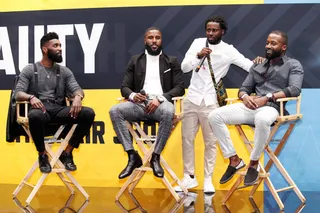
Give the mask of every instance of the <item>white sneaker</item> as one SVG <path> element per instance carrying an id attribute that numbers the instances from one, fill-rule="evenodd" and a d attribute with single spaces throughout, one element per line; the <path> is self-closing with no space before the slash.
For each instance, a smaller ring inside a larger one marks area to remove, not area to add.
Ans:
<path id="1" fill-rule="evenodd" d="M 211 177 L 206 177 L 208 178 L 204 178 L 204 193 L 215 193 L 215 189 L 212 183 L 212 181 Z"/>
<path id="2" fill-rule="evenodd" d="M 182 184 L 187 188 L 185 189 L 190 189 L 195 187 L 198 186 L 198 181 L 197 183 L 196 177 L 192 178 L 189 176 L 191 175 L 185 174 L 184 177 L 181 182 L 182 182 Z M 181 191 L 183 191 L 180 186 L 176 186 L 175 188 L 174 186 L 174 190 L 178 192 Z"/>

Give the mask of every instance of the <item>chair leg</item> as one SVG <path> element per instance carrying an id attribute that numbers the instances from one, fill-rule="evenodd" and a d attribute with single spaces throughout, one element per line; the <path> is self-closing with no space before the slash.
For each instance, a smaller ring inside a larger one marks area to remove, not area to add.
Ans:
<path id="1" fill-rule="evenodd" d="M 299 198 L 302 203 L 305 203 L 306 199 L 305 198 L 299 189 L 290 176 L 286 170 L 276 156 L 272 151 L 270 147 L 268 145 L 267 149 L 266 149 L 269 156 L 272 160 L 277 168 L 286 180 L 290 185 L 291 186 L 292 186 L 294 191 Z"/>
<path id="2" fill-rule="evenodd" d="M 177 183 L 179 187 L 183 190 L 184 194 L 187 194 L 188 192 L 188 191 L 184 185 L 182 184 L 180 180 L 177 176 L 172 170 L 168 164 L 162 156 L 161 157 L 160 159 L 161 163 L 165 169 L 176 183 Z M 170 184 L 170 185 L 173 190 L 171 183 Z"/>
<path id="3" fill-rule="evenodd" d="M 166 176 L 165 175 L 162 179 L 163 182 L 167 187 L 170 192 L 173 196 L 178 203 L 181 199 L 175 191 L 171 184 L 168 180 Z"/>
<path id="4" fill-rule="evenodd" d="M 28 197 L 26 201 L 27 205 L 31 205 L 30 204 L 35 195 L 38 191 L 42 185 L 44 181 L 48 175 L 50 173 L 45 174 L 43 173 L 36 185 L 35 184 L 34 188 Z"/>
<path id="5" fill-rule="evenodd" d="M 70 179 L 73 184 L 83 195 L 86 199 L 87 200 L 89 200 L 89 196 L 85 190 L 83 188 L 77 181 L 70 173 L 71 172 L 66 172 L 65 175 Z"/>
<path id="6" fill-rule="evenodd" d="M 132 182 L 135 178 L 139 172 L 138 170 L 134 170 L 132 174 L 130 175 L 128 179 L 125 183 L 121 188 L 117 194 L 116 197 L 116 201 L 120 200 L 119 199 L 127 188 Z"/>
<path id="7" fill-rule="evenodd" d="M 273 185 L 269 177 L 267 177 L 266 179 L 265 177 L 265 182 L 271 193 L 278 205 L 281 211 L 284 209 L 284 205 L 279 196 L 279 195 Z"/>
<path id="8" fill-rule="evenodd" d="M 239 178 L 238 176 L 238 178 L 231 188 L 227 193 L 224 198 L 222 202 L 222 205 L 226 205 L 226 203 L 229 199 L 231 196 L 239 186 L 243 180 L 244 178 L 245 177 L 241 175 Z"/>
<path id="9" fill-rule="evenodd" d="M 26 175 L 17 187 L 13 193 L 13 196 L 16 197 L 20 191 L 32 175 L 39 166 L 38 160 L 36 160 L 36 161 L 32 167 L 28 172 Z"/>

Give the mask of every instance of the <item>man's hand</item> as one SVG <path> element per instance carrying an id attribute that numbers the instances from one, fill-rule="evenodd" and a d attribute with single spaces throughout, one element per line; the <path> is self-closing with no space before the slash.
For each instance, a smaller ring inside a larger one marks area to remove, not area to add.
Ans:
<path id="1" fill-rule="evenodd" d="M 46 111 L 45 106 L 43 104 L 37 97 L 33 96 L 30 100 L 30 103 L 32 107 L 33 108 L 42 110 L 44 114 Z"/>
<path id="2" fill-rule="evenodd" d="M 257 56 L 253 61 L 254 64 L 259 64 L 263 63 L 266 59 L 266 58 L 259 56 Z"/>
<path id="3" fill-rule="evenodd" d="M 75 119 L 76 119 L 78 115 L 82 108 L 82 106 L 81 97 L 77 95 L 76 95 L 72 103 L 71 108 L 69 112 L 70 116 Z"/>
<path id="4" fill-rule="evenodd" d="M 197 54 L 198 58 L 201 58 L 205 57 L 211 53 L 212 51 L 210 48 L 206 47 L 204 48 Z"/>
<path id="5" fill-rule="evenodd" d="M 140 103 L 144 102 L 147 98 L 147 96 L 143 95 L 140 93 L 136 93 L 136 94 L 133 99 L 134 102 L 136 103 Z"/>
<path id="6" fill-rule="evenodd" d="M 268 102 L 268 98 L 265 96 L 261 97 L 259 97 L 254 99 L 258 106 L 258 107 L 262 107 L 263 106 Z"/>
<path id="7" fill-rule="evenodd" d="M 150 101 L 145 110 L 146 113 L 149 114 L 153 113 L 158 107 L 160 104 L 160 102 L 156 99 L 152 99 L 154 100 Z"/>
<path id="8" fill-rule="evenodd" d="M 243 97 L 243 102 L 246 107 L 253 110 L 259 107 L 257 101 L 256 103 L 256 99 L 258 99 L 258 96 L 252 96 L 246 95 L 248 96 Z"/>

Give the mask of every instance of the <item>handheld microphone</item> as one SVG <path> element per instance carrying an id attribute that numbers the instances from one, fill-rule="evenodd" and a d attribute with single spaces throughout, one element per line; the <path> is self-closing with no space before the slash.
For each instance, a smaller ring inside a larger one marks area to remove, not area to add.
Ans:
<path id="1" fill-rule="evenodd" d="M 206 56 L 205 56 L 202 58 L 201 59 L 195 70 L 195 72 L 198 72 L 199 71 L 201 67 L 204 62 L 204 61 L 206 58 Z"/>
<path id="2" fill-rule="evenodd" d="M 143 89 L 141 89 L 140 91 L 140 95 L 141 94 L 145 96 L 147 96 L 145 90 Z M 144 103 L 146 107 L 148 104 L 148 100 L 145 100 Z M 147 97 L 147 98 L 148 98 L 149 97 Z"/>

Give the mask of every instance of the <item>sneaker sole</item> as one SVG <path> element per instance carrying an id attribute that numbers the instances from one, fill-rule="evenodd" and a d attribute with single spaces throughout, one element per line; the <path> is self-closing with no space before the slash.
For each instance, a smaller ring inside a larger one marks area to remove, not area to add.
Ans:
<path id="1" fill-rule="evenodd" d="M 193 184 L 193 185 L 186 187 L 186 189 L 190 189 L 194 188 L 198 186 L 198 184 Z M 178 192 L 182 192 L 183 190 L 182 191 L 181 187 L 177 186 L 180 188 L 174 188 L 174 191 Z"/>
<path id="2" fill-rule="evenodd" d="M 232 176 L 231 176 L 226 180 L 222 182 L 221 180 L 220 183 L 220 184 L 224 184 L 227 183 L 231 178 L 232 180 L 232 178 L 238 170 L 239 170 L 245 167 L 246 165 L 247 164 L 243 164 L 243 166 L 239 167 Z"/>

